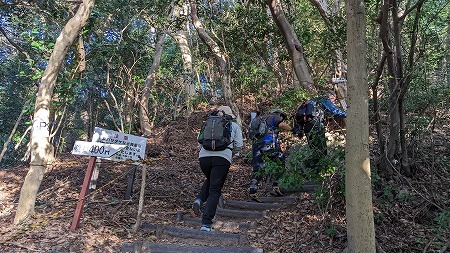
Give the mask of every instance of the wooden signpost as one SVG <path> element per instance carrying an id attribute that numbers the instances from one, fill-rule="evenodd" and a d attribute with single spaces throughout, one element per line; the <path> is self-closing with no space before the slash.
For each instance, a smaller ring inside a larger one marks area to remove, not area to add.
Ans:
<path id="1" fill-rule="evenodd" d="M 137 161 L 132 164 L 137 165 L 141 164 L 136 160 L 141 159 L 145 157 L 146 138 L 131 135 L 122 133 L 116 131 L 104 129 L 96 127 L 94 130 L 93 141 L 98 142 L 107 143 L 126 144 L 127 146 L 123 151 L 116 154 L 106 159 L 117 161 L 132 160 Z M 133 168 L 129 173 L 127 187 L 124 198 L 126 200 L 130 200 L 136 172 L 136 168 Z"/>
<path id="2" fill-rule="evenodd" d="M 141 164 L 137 161 L 145 157 L 146 138 L 123 133 L 111 130 L 104 129 L 95 127 L 92 141 L 95 142 L 126 145 L 126 147 L 120 152 L 118 152 L 107 158 L 107 160 L 118 161 L 133 160 L 136 165 Z"/>
<path id="3" fill-rule="evenodd" d="M 108 144 L 96 142 L 94 142 L 76 141 L 73 148 L 71 153 L 75 155 L 91 156 L 96 157 L 104 158 L 108 158 L 120 151 L 126 147 L 126 145 L 112 144 Z"/>
<path id="4" fill-rule="evenodd" d="M 97 157 L 115 161 L 124 161 L 130 159 L 136 161 L 134 164 L 139 164 L 138 160 L 143 159 L 145 155 L 146 138 L 126 134 L 115 131 L 98 128 L 96 127 L 94 131 L 93 142 L 76 141 L 72 150 L 72 154 L 78 155 L 91 156 L 86 171 L 81 191 L 79 195 L 77 205 L 71 225 L 70 230 L 73 231 L 77 229 L 82 213 L 90 182 Z"/>

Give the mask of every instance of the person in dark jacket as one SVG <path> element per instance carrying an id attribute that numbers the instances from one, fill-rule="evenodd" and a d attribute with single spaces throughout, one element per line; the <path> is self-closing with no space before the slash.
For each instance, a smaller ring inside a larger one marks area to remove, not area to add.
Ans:
<path id="1" fill-rule="evenodd" d="M 338 116 L 346 119 L 346 112 L 341 110 L 334 104 L 336 99 L 334 91 L 329 91 L 323 96 L 312 99 L 312 101 L 317 108 L 314 112 L 314 115 L 308 115 L 304 120 L 297 117 L 298 115 L 295 116 L 294 125 L 291 131 L 300 138 L 306 135 L 309 147 L 315 152 L 315 156 L 310 165 L 314 167 L 319 162 L 320 158 L 327 155 L 327 148 L 325 132 L 324 121 L 324 114 L 330 114 L 334 116 Z"/>
<path id="2" fill-rule="evenodd" d="M 199 163 L 202 171 L 206 178 L 193 204 L 193 209 L 195 213 L 202 216 L 202 224 L 200 230 L 203 231 L 213 231 L 212 225 L 216 212 L 221 192 L 231 165 L 233 155 L 237 157 L 243 145 L 242 129 L 238 124 L 233 121 L 231 123 L 231 144 L 225 150 L 219 151 L 213 151 L 207 150 L 202 147 L 199 153 Z M 217 109 L 221 114 L 222 112 L 234 119 L 236 118 L 229 106 L 222 106 Z M 205 203 L 203 212 L 202 209 L 203 203 Z"/>
<path id="3" fill-rule="evenodd" d="M 284 165 L 285 163 L 285 158 L 277 139 L 279 130 L 291 131 L 291 127 L 285 121 L 287 117 L 280 109 L 273 109 L 270 114 L 263 116 L 258 116 L 264 118 L 266 122 L 267 131 L 265 135 L 253 142 L 252 147 L 252 167 L 253 165 L 252 177 L 249 189 L 249 193 L 251 200 L 262 203 L 257 192 L 258 185 L 263 176 L 264 158 L 264 154 L 274 161 L 278 161 Z M 271 193 L 276 196 L 283 196 L 278 185 L 276 178 L 273 184 L 273 189 Z"/>

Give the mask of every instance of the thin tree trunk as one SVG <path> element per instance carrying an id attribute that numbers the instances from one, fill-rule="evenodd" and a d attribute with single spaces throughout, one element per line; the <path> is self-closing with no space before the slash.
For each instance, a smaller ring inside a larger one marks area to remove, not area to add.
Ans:
<path id="1" fill-rule="evenodd" d="M 272 16 L 280 31 L 283 37 L 286 44 L 287 49 L 291 59 L 293 68 L 295 73 L 297 77 L 304 89 L 308 91 L 311 95 L 315 95 L 317 92 L 312 79 L 309 73 L 304 55 L 302 46 L 296 35 L 294 30 L 292 26 L 287 19 L 282 8 L 281 4 L 279 0 L 265 0 L 271 12 Z"/>
<path id="2" fill-rule="evenodd" d="M 401 154 L 401 161 L 402 173 L 410 178 L 412 175 L 408 152 L 406 140 L 406 113 L 404 107 L 404 98 L 408 90 L 412 75 L 409 75 L 409 77 L 403 77 L 402 75 L 401 89 L 399 97 L 399 103 L 400 125 L 400 144 L 402 153 Z M 421 8 L 423 4 L 424 0 L 421 0 L 416 3 L 415 8 L 417 8 L 416 14 L 414 20 L 413 30 L 411 34 L 409 54 L 408 57 L 408 69 L 410 72 L 413 71 L 414 65 L 414 56 L 416 49 L 417 37 L 418 25 L 421 13 Z M 400 23 L 400 20 L 397 21 Z"/>
<path id="3" fill-rule="evenodd" d="M 411 175 L 406 139 L 406 131 L 405 126 L 406 117 L 403 101 L 412 79 L 411 75 L 405 75 L 402 59 L 401 29 L 401 25 L 406 16 L 417 8 L 416 17 L 413 24 L 413 30 L 410 43 L 410 50 L 408 58 L 409 66 L 409 71 L 413 71 L 413 61 L 415 49 L 418 23 L 421 8 L 423 4 L 424 0 L 420 0 L 411 7 L 403 12 L 402 16 L 399 16 L 398 5 L 398 1 L 394 0 L 385 0 L 382 9 L 381 15 L 380 34 L 382 41 L 384 50 L 387 56 L 388 69 L 389 75 L 389 88 L 390 92 L 389 103 L 389 112 L 390 118 L 389 137 L 386 154 L 383 155 L 380 166 L 389 178 L 392 176 L 392 166 L 394 161 L 400 158 L 402 172 L 406 175 Z M 392 22 L 389 26 L 389 9 L 391 9 L 391 14 Z M 388 30 L 392 29 L 393 33 L 390 37 Z M 390 41 L 394 44 L 392 48 Z"/>
<path id="4" fill-rule="evenodd" d="M 447 22 L 447 35 L 446 46 L 447 50 L 446 57 L 446 69 L 447 81 L 447 85 L 450 89 L 450 12 L 448 13 Z"/>
<path id="5" fill-rule="evenodd" d="M 23 105 L 23 106 L 21 111 L 17 119 L 13 128 L 10 133 L 9 137 L 8 138 L 5 142 L 3 146 L 2 150 L 0 154 L 0 162 L 1 162 L 7 150 L 8 146 L 12 139 L 23 116 L 25 108 L 26 108 L 28 101 Z"/>
<path id="6" fill-rule="evenodd" d="M 58 74 L 68 51 L 81 30 L 86 23 L 94 6 L 94 0 L 83 0 L 74 16 L 68 22 L 62 30 L 54 45 L 54 49 L 51 55 L 47 66 L 42 77 L 36 100 L 33 122 L 33 130 L 31 136 L 31 155 L 30 168 L 26 176 L 21 189 L 18 206 L 14 220 L 15 225 L 19 223 L 34 213 L 36 197 L 46 169 L 48 154 L 53 153 L 53 148 L 49 141 L 49 114 L 53 91 Z"/>
<path id="7" fill-rule="evenodd" d="M 393 58 L 395 53 L 392 49 L 389 37 L 389 16 L 390 0 L 384 0 L 381 12 L 380 29 L 380 36 L 383 46 L 384 53 L 386 56 L 387 66 L 389 74 L 389 84 L 390 96 L 388 99 L 389 129 L 389 138 L 385 152 L 381 154 L 380 169 L 380 173 L 384 175 L 388 179 L 392 177 L 393 172 L 392 168 L 392 164 L 394 156 L 398 150 L 399 122 L 397 98 L 398 92 L 398 88 L 397 81 L 394 69 L 394 62 Z"/>
<path id="8" fill-rule="evenodd" d="M 340 1 L 335 1 L 333 6 L 330 8 L 328 1 L 314 0 L 309 0 L 316 8 L 321 16 L 325 24 L 332 33 L 336 33 L 336 26 L 332 23 L 333 17 L 337 16 L 339 9 L 341 8 Z M 333 50 L 335 57 L 333 60 L 332 64 L 334 67 L 334 77 L 346 79 L 347 75 L 347 65 L 343 58 L 342 52 L 340 48 L 335 48 L 337 49 Z M 344 110 L 347 110 L 346 100 L 347 98 L 347 86 L 346 82 L 341 82 L 334 86 L 338 96 L 337 97 Z"/>
<path id="9" fill-rule="evenodd" d="M 124 87 L 129 89 L 128 90 L 124 90 L 123 100 L 125 105 L 124 105 L 122 113 L 123 113 L 126 125 L 125 130 L 126 128 L 125 132 L 131 133 L 134 123 L 134 114 L 136 103 L 136 85 L 133 80 L 133 76 L 132 73 L 134 64 L 133 62 L 133 67 L 129 68 L 124 65 L 123 67 L 125 71 L 127 77 L 125 83 L 126 81 L 126 86 Z"/>
<path id="10" fill-rule="evenodd" d="M 29 126 L 24 132 L 21 137 L 20 137 L 18 141 L 14 147 L 14 150 L 17 150 L 19 148 L 20 144 L 23 140 L 27 134 L 29 130 L 30 131 L 32 127 L 33 126 Z"/>
<path id="11" fill-rule="evenodd" d="M 187 114 L 193 113 L 193 102 L 195 94 L 195 89 L 193 79 L 192 55 L 189 43 L 187 38 L 188 36 L 188 25 L 189 25 L 187 17 L 182 16 L 187 20 L 183 24 L 182 29 L 173 34 L 173 37 L 177 43 L 180 49 L 182 58 L 183 66 L 183 76 L 184 90 L 186 94 L 186 104 Z M 176 15 L 181 15 L 181 13 L 187 13 L 188 6 L 183 2 L 183 11 L 177 8 Z"/>
<path id="12" fill-rule="evenodd" d="M 236 116 L 236 122 L 241 125 L 241 119 L 240 115 L 239 110 L 234 100 L 230 82 L 229 75 L 227 60 L 226 56 L 222 52 L 220 48 L 216 42 L 210 37 L 197 15 L 197 12 L 195 0 L 191 0 L 190 3 L 191 9 L 191 13 L 192 21 L 195 27 L 200 38 L 205 44 L 213 55 L 217 68 L 218 66 L 220 76 L 222 83 L 222 91 L 226 104 L 229 105 Z"/>
<path id="13" fill-rule="evenodd" d="M 384 137 L 382 131 L 380 113 L 379 109 L 380 110 L 378 102 L 378 91 L 377 89 L 383 69 L 385 65 L 386 59 L 386 55 L 382 52 L 382 57 L 377 67 L 375 79 L 373 84 L 372 84 L 373 106 L 375 125 L 377 136 L 378 143 L 380 154 L 384 154 L 385 150 L 385 146 Z"/>
<path id="14" fill-rule="evenodd" d="M 152 108 L 154 105 L 153 97 L 151 91 L 155 83 L 156 79 L 156 72 L 160 65 L 162 52 L 163 50 L 163 45 L 167 34 L 164 30 L 160 35 L 155 46 L 154 55 L 152 65 L 148 73 L 147 77 L 145 81 L 145 85 L 141 95 L 139 109 L 140 107 L 139 114 L 140 122 L 142 134 L 146 137 L 150 137 L 152 132 L 153 124 L 153 120 L 150 119 L 149 112 L 149 102 L 152 101 Z"/>
<path id="15" fill-rule="evenodd" d="M 347 233 L 347 253 L 376 253 L 374 221 L 373 215 L 370 162 L 369 143 L 368 89 L 367 80 L 366 41 L 365 30 L 366 26 L 365 15 L 365 9 L 363 0 L 348 0 L 346 8 L 347 18 L 347 42 L 348 62 L 349 70 L 348 74 L 349 96 L 349 106 L 347 122 L 346 147 L 346 169 L 345 178 Z"/>

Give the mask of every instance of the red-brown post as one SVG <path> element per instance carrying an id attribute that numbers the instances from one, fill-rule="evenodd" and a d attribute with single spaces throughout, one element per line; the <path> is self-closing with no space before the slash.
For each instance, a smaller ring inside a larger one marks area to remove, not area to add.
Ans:
<path id="1" fill-rule="evenodd" d="M 84 180 L 80 194 L 79 194 L 77 206 L 74 215 L 70 229 L 71 231 L 75 231 L 77 229 L 82 213 L 84 205 L 90 182 L 94 168 L 96 160 L 96 157 L 91 156 L 89 162 L 85 175 Z"/>

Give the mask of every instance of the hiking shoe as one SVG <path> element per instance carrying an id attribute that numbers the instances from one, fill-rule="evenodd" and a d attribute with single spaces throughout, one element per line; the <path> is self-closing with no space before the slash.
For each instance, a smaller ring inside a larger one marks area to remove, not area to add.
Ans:
<path id="1" fill-rule="evenodd" d="M 202 213 L 202 202 L 201 200 L 197 198 L 193 203 L 193 210 L 196 215 L 201 215 Z"/>
<path id="2" fill-rule="evenodd" d="M 258 195 L 257 191 L 258 186 L 257 188 L 258 181 L 256 179 L 252 179 L 250 186 L 248 189 L 249 194 L 250 198 L 250 200 L 260 203 L 264 202 L 261 199 L 260 201 L 259 194 Z"/>
<path id="3" fill-rule="evenodd" d="M 273 186 L 273 188 L 271 192 L 269 193 L 272 195 L 277 197 L 281 197 L 284 196 L 279 187 L 280 186 Z"/>
<path id="4" fill-rule="evenodd" d="M 200 231 L 205 231 L 209 232 L 214 231 L 214 230 L 211 225 L 202 225 L 200 229 Z"/>
<path id="5" fill-rule="evenodd" d="M 256 180 L 252 180 L 252 182 L 248 189 L 250 195 L 251 194 L 255 194 L 257 191 L 257 185 Z"/>
<path id="6" fill-rule="evenodd" d="M 259 194 L 255 193 L 251 194 L 249 194 L 251 200 L 259 203 L 263 203 L 263 201 L 259 198 Z"/>
<path id="7" fill-rule="evenodd" d="M 252 187 L 252 185 L 248 190 L 250 195 L 251 194 L 256 194 L 257 192 L 257 188 L 256 187 Z"/>

